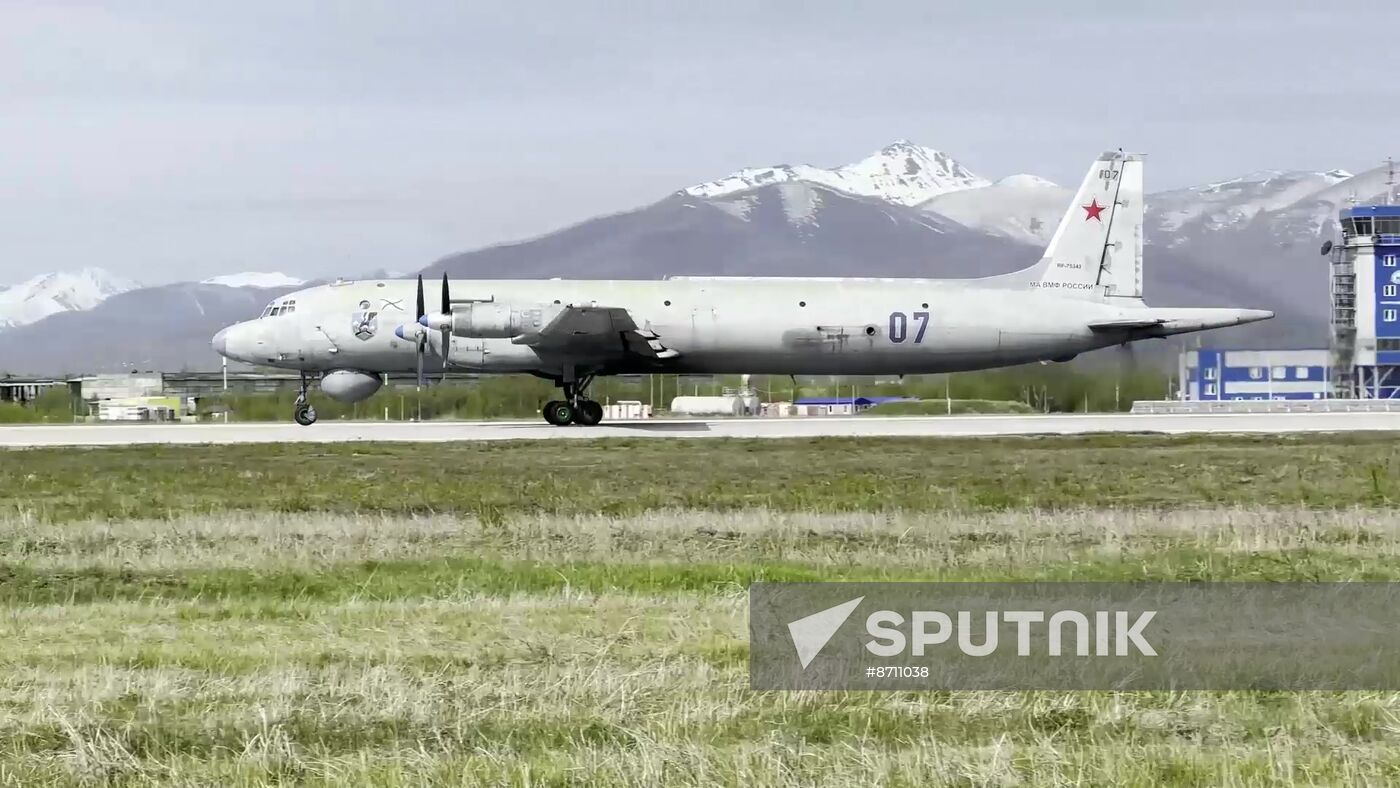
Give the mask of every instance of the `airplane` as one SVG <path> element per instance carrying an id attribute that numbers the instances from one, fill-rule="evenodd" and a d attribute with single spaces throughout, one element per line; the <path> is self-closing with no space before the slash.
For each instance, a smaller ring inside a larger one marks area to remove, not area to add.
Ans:
<path id="1" fill-rule="evenodd" d="M 317 419 L 306 393 L 315 375 L 324 394 L 344 402 L 361 401 L 378 391 L 388 373 L 416 372 L 421 386 L 426 355 L 433 355 L 444 376 L 448 368 L 479 373 L 526 373 L 554 381 L 563 394 L 543 407 L 543 418 L 552 425 L 597 425 L 604 411 L 587 393 L 598 376 L 659 373 L 810 375 L 898 375 L 965 371 L 1047 361 L 1065 362 L 1086 351 L 1148 339 L 1272 319 L 1273 312 L 1259 309 L 1148 307 L 1143 299 L 1144 156 L 1119 152 L 1102 153 L 1093 163 L 1039 261 L 1023 271 L 971 279 L 734 277 L 678 276 L 656 280 L 442 280 L 436 311 L 427 310 L 423 280 L 340 281 L 296 291 L 269 304 L 258 318 L 224 328 L 211 340 L 215 350 L 229 359 L 302 372 L 293 420 L 307 426 Z"/>

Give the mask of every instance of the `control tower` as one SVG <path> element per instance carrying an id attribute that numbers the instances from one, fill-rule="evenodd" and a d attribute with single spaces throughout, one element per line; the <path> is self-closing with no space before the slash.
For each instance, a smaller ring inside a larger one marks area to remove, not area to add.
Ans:
<path id="1" fill-rule="evenodd" d="M 1331 254 L 1331 347 L 1330 370 L 1332 397 L 1364 399 L 1400 399 L 1400 264 L 1400 204 L 1353 205 L 1340 211 L 1342 243 L 1323 249 Z"/>

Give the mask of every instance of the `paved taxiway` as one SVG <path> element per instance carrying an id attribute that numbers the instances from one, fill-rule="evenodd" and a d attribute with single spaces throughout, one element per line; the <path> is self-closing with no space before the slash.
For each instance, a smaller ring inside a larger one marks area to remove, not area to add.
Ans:
<path id="1" fill-rule="evenodd" d="M 1389 430 L 1400 432 L 1400 412 L 1390 413 L 1315 413 L 1178 415 L 1174 414 L 995 415 L 923 417 L 827 417 L 696 420 L 657 420 L 609 423 L 595 427 L 554 427 L 535 421 L 497 422 L 322 422 L 307 428 L 288 423 L 208 424 L 113 424 L 0 426 L 0 447 L 85 446 L 103 445 L 279 443 L 378 441 L 432 442 L 604 438 L 791 438 L 829 436 L 994 436 L 1101 433 L 1258 433 L 1343 432 Z"/>

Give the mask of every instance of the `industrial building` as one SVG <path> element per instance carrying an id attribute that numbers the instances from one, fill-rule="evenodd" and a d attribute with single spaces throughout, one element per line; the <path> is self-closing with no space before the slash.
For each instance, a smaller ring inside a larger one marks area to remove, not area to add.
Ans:
<path id="1" fill-rule="evenodd" d="M 1329 259 L 1330 336 L 1327 348 L 1284 350 L 1214 349 L 1200 348 L 1180 354 L 1178 399 L 1193 402 L 1262 400 L 1400 400 L 1400 204 L 1354 205 L 1340 211 L 1341 240 L 1324 244 L 1322 251 Z"/>
<path id="2" fill-rule="evenodd" d="M 0 402 L 30 403 L 47 390 L 66 387 L 75 419 L 106 421 L 168 421 L 191 420 L 198 414 L 208 412 L 198 405 L 203 398 L 232 394 L 265 394 L 296 390 L 301 377 L 296 373 L 278 372 L 273 373 L 221 371 L 217 372 L 182 372 L 176 373 L 144 372 L 97 374 L 66 378 L 0 377 Z M 406 376 L 389 376 L 389 385 L 414 386 L 414 379 Z M 475 375 L 454 373 L 447 376 L 448 382 L 461 383 L 477 380 Z"/>
<path id="3" fill-rule="evenodd" d="M 70 378 L 40 378 L 0 377 L 0 400 L 28 405 L 48 390 L 66 388 L 75 418 L 120 421 L 140 420 L 171 421 L 194 416 L 200 397 L 227 393 L 259 393 L 272 392 L 296 386 L 300 376 L 292 374 L 232 373 L 149 373 L 96 374 Z"/>
<path id="4" fill-rule="evenodd" d="M 799 398 L 793 404 L 797 414 L 810 416 L 827 415 L 852 415 L 866 410 L 877 405 L 891 402 L 910 401 L 918 401 L 914 398 L 897 396 L 851 396 L 849 397 L 821 397 Z"/>
<path id="5" fill-rule="evenodd" d="M 228 393 L 248 394 L 274 392 L 297 385 L 300 376 L 284 373 L 141 373 L 88 375 L 67 380 L 75 416 L 103 421 L 169 421 L 193 418 L 203 397 Z"/>
<path id="6" fill-rule="evenodd" d="M 1222 350 L 1202 348 L 1185 352 L 1179 358 L 1178 378 L 1181 382 L 1180 398 L 1193 401 L 1260 400 L 1309 400 L 1328 398 L 1331 393 L 1329 377 L 1330 359 L 1329 349 L 1263 350 Z"/>
<path id="7" fill-rule="evenodd" d="M 1331 252 L 1331 344 L 1330 375 L 1334 397 L 1360 399 L 1400 399 L 1400 226 L 1400 205 L 1355 205 L 1340 212 L 1342 241 L 1324 250 Z"/>
<path id="8" fill-rule="evenodd" d="M 66 385 L 65 380 L 50 378 L 17 377 L 8 375 L 0 378 L 0 402 L 10 402 L 22 404 L 30 403 L 50 389 Z"/>

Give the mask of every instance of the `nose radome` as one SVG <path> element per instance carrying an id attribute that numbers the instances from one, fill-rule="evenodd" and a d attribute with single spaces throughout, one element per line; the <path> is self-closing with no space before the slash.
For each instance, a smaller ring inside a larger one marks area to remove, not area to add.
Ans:
<path id="1" fill-rule="evenodd" d="M 213 337 L 211 341 L 211 345 L 214 350 L 221 355 L 227 356 L 227 344 L 229 329 L 225 328 L 217 332 Z"/>

